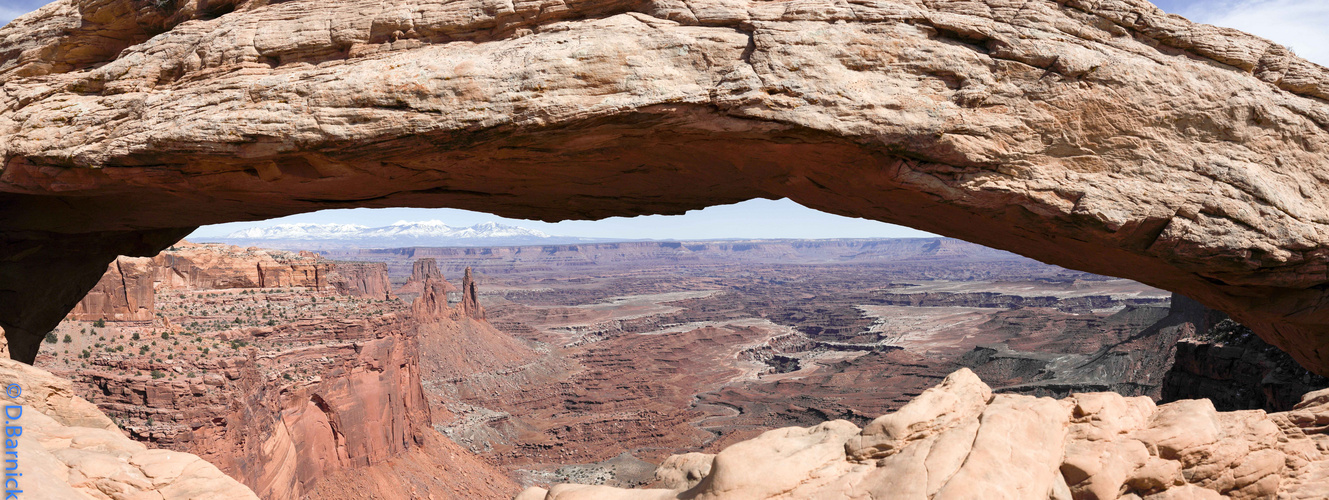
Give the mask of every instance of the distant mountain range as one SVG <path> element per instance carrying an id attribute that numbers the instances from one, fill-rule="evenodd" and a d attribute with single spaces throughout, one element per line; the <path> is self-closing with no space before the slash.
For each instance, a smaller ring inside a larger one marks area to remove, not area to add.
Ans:
<path id="1" fill-rule="evenodd" d="M 575 237 L 553 236 L 537 230 L 489 222 L 467 227 L 454 227 L 437 220 L 412 222 L 400 221 L 388 226 L 374 227 L 352 224 L 281 224 L 235 231 L 222 237 L 206 237 L 194 238 L 201 242 L 215 242 L 249 246 L 261 246 L 273 248 L 326 249 L 335 248 L 382 248 L 426 246 L 431 247 L 465 246 L 470 247 L 584 243 L 605 240 Z"/>

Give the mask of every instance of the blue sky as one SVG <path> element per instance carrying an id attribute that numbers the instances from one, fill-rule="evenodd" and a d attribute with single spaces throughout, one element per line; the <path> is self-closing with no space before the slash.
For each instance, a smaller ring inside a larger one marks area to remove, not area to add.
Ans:
<path id="1" fill-rule="evenodd" d="M 590 237 L 635 239 L 788 238 L 875 237 L 917 237 L 930 235 L 913 229 L 872 221 L 836 216 L 808 209 L 788 200 L 752 200 L 738 204 L 712 207 L 677 216 L 653 216 L 553 223 L 507 219 L 483 213 L 449 209 L 367 209 L 331 210 L 297 215 L 269 221 L 225 224 L 201 228 L 195 235 L 214 236 L 245 228 L 280 223 L 352 223 L 370 226 L 384 226 L 400 220 L 440 220 L 456 227 L 491 221 L 537 229 L 550 234 Z M 1329 0 L 1155 0 L 1156 4 L 1168 12 L 1179 14 L 1196 21 L 1240 29 L 1291 47 L 1297 54 L 1329 67 Z M 48 3 L 43 0 L 0 0 L 0 24 Z"/>

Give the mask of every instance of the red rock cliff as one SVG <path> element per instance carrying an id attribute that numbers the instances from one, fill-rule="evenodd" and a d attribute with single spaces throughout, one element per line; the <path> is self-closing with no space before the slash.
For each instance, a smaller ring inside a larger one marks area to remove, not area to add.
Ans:
<path id="1" fill-rule="evenodd" d="M 472 271 L 470 267 L 467 267 L 463 278 L 461 308 L 464 315 L 471 318 L 481 320 L 485 319 L 485 313 L 484 309 L 479 303 L 477 285 L 472 277 Z"/>
<path id="2" fill-rule="evenodd" d="M 110 264 L 105 274 L 93 289 L 78 303 L 70 314 L 72 319 L 92 321 L 100 319 L 110 319 L 124 321 L 139 321 L 152 319 L 154 307 L 154 268 L 152 259 L 144 258 L 120 257 Z"/>
<path id="3" fill-rule="evenodd" d="M 437 332 L 468 318 L 446 304 L 446 293 L 430 279 L 427 296 L 415 302 L 428 329 L 398 299 L 371 294 L 388 290 L 383 266 L 357 266 L 358 278 L 347 281 L 342 273 L 322 274 L 331 265 L 311 255 L 218 246 L 199 246 L 111 268 L 104 279 L 108 290 L 124 276 L 133 277 L 161 317 L 146 309 L 150 323 L 113 323 L 95 332 L 106 344 L 81 345 L 78 359 L 47 360 L 76 381 L 88 398 L 123 423 L 135 439 L 204 457 L 266 499 L 333 498 L 408 498 L 422 494 L 443 498 L 497 498 L 514 492 L 515 484 L 437 433 L 422 384 L 420 339 L 427 336 L 437 351 Z M 219 285 L 272 283 L 271 278 L 295 285 L 276 288 L 214 288 Z M 347 285 L 312 287 L 314 276 Z M 329 292 L 344 289 L 371 293 L 343 295 Z M 473 351 L 444 347 L 467 355 Z M 162 292 L 152 297 L 153 283 Z M 90 301 L 87 310 L 103 302 Z"/>
<path id="4" fill-rule="evenodd" d="M 339 294 L 382 300 L 392 298 L 392 290 L 386 263 L 356 262 L 347 262 L 333 261 L 332 270 L 327 279 L 327 283 Z"/>

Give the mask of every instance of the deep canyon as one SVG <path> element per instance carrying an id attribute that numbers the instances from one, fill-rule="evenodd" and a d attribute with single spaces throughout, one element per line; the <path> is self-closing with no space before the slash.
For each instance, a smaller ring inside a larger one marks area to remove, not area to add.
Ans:
<path id="1" fill-rule="evenodd" d="M 661 486 L 659 475 L 681 454 L 713 454 L 777 428 L 843 421 L 862 426 L 905 405 L 957 369 L 971 369 L 997 393 L 1060 397 L 1105 391 L 1162 401 L 1207 396 L 1228 409 L 1291 410 L 1305 393 L 1329 384 L 1232 322 L 1195 302 L 1144 285 L 1051 266 L 1000 251 L 950 239 L 888 240 L 641 242 L 523 247 L 362 250 L 330 255 L 182 242 L 151 258 L 120 258 L 51 336 L 36 365 L 73 380 L 75 389 L 143 444 L 201 456 L 264 498 L 408 498 L 510 498 L 524 487 L 569 483 L 624 487 Z"/>
<path id="2" fill-rule="evenodd" d="M 561 0 L 497 3 L 480 0 L 57 0 L 0 28 L 0 316 L 12 378 L 44 389 L 19 399 L 36 423 L 20 444 L 66 497 L 459 498 L 978 498 L 1326 498 L 1329 470 L 1324 375 L 1329 375 L 1329 169 L 1329 71 L 1268 40 L 1165 13 L 1145 0 Z M 200 225 L 351 207 L 452 207 L 547 221 L 675 213 L 756 198 L 787 199 L 826 212 L 896 223 L 963 240 L 657 242 L 476 249 L 407 248 L 326 255 L 181 242 Z"/>

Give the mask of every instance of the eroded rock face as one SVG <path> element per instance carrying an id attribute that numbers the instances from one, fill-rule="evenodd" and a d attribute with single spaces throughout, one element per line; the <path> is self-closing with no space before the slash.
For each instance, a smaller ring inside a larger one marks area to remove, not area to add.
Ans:
<path id="1" fill-rule="evenodd" d="M 509 479 L 430 428 L 433 419 L 422 376 L 438 374 L 440 365 L 464 374 L 475 363 L 494 363 L 522 345 L 445 303 L 423 306 L 423 295 L 412 309 L 389 295 L 385 264 L 331 262 L 310 254 L 229 246 L 180 243 L 154 258 L 120 258 L 94 291 L 109 289 L 129 276 L 141 276 L 137 290 L 147 294 L 145 321 L 127 321 L 119 311 L 124 307 L 93 294 L 76 308 L 76 320 L 112 320 L 98 335 L 112 336 L 106 345 L 97 344 L 63 366 L 85 396 L 123 423 L 132 438 L 163 449 L 196 454 L 267 499 L 387 497 L 503 498 L 519 489 Z M 143 350 L 112 350 L 111 345 L 140 345 Z M 422 343 L 428 359 L 422 367 Z"/>
<path id="2" fill-rule="evenodd" d="M 1214 327 L 1188 336 L 1175 345 L 1175 362 L 1166 373 L 1160 394 L 1163 401 L 1197 398 L 1210 399 L 1219 410 L 1248 409 L 1263 409 L 1267 411 L 1289 411 L 1300 401 L 1303 395 L 1312 391 L 1329 387 L 1329 379 L 1308 372 L 1284 353 L 1262 341 L 1246 328 L 1229 320 L 1223 320 L 1221 312 Z"/>
<path id="3" fill-rule="evenodd" d="M 1188 400 L 1157 406 L 1147 397 L 1126 398 L 1114 393 L 1077 394 L 1062 400 L 1003 394 L 996 395 L 971 372 L 962 368 L 896 412 L 878 418 L 862 430 L 845 421 L 833 421 L 809 428 L 794 427 L 769 431 L 756 438 L 730 446 L 713 457 L 697 454 L 670 457 L 656 474 L 660 484 L 671 489 L 631 490 L 600 486 L 566 485 L 528 489 L 519 499 L 571 500 L 610 499 L 847 499 L 854 498 L 939 500 L 969 498 L 1127 499 L 1222 498 L 1323 498 L 1329 494 L 1329 424 L 1329 389 L 1308 394 L 1293 411 L 1269 414 L 1259 410 L 1220 413 L 1206 400 Z"/>
<path id="4" fill-rule="evenodd" d="M 891 0 L 882 2 L 701 0 L 522 2 L 494 7 L 477 1 L 177 2 L 162 8 L 132 0 L 59 0 L 0 29 L 0 156 L 1 230 L 71 240 L 96 231 L 146 231 L 350 206 L 449 206 L 545 220 L 665 213 L 758 197 L 786 197 L 820 210 L 904 224 L 1008 250 L 1073 268 L 1134 279 L 1178 292 L 1225 311 L 1320 373 L 1329 373 L 1329 308 L 1323 308 L 1328 235 L 1324 173 L 1329 155 L 1329 71 L 1260 38 L 1167 15 L 1144 0 Z M 76 296 L 92 285 L 81 280 L 19 284 L 6 278 L 3 288 L 35 295 L 62 286 Z M 14 252 L 4 265 L 58 267 L 85 276 L 91 271 Z M 33 326 L 13 329 L 18 313 L 1 309 L 10 336 L 40 336 Z M 54 301 L 26 323 L 63 315 L 73 302 Z M 119 252 L 105 250 L 97 270 Z"/>
<path id="5" fill-rule="evenodd" d="M 383 300 L 392 298 L 392 288 L 389 278 L 387 265 L 383 263 L 359 262 L 333 262 L 333 267 L 328 279 L 328 284 L 340 294 Z"/>
<path id="6" fill-rule="evenodd" d="M 111 263 L 103 277 L 85 297 L 78 303 L 70 314 L 71 319 L 94 321 L 100 319 L 109 319 L 121 321 L 140 321 L 152 319 L 154 299 L 154 271 L 153 260 L 149 258 L 120 257 Z"/>
<path id="7" fill-rule="evenodd" d="M 279 288 L 300 287 L 318 290 L 330 286 L 328 278 L 334 265 L 310 252 L 296 252 L 215 244 L 196 245 L 182 240 L 153 259 L 157 274 L 156 280 L 166 287 L 202 289 L 239 288 Z"/>
<path id="8" fill-rule="evenodd" d="M 101 279 L 74 308 L 69 317 L 76 320 L 146 321 L 152 319 L 154 310 L 154 292 L 159 289 L 286 288 L 328 289 L 342 295 L 383 300 L 391 297 L 386 265 L 380 263 L 327 261 L 309 252 L 293 252 L 212 244 L 199 246 L 183 240 L 153 258 L 120 257 L 110 264 Z"/>
<path id="9" fill-rule="evenodd" d="M 422 258 L 415 260 L 412 264 L 412 273 L 404 284 L 395 291 L 397 295 L 407 298 L 426 297 L 426 301 L 430 303 L 431 307 L 436 303 L 447 306 L 447 294 L 458 290 L 444 276 L 438 268 L 436 258 Z"/>
<path id="10" fill-rule="evenodd" d="M 459 306 L 465 316 L 475 319 L 481 320 L 485 319 L 485 312 L 483 307 L 479 303 L 479 298 L 478 286 L 472 276 L 471 267 L 466 267 L 462 283 L 462 297 Z"/>
<path id="11" fill-rule="evenodd" d="M 15 438 L 17 456 L 17 486 L 9 490 L 23 490 L 37 499 L 82 500 L 92 498 L 152 498 L 231 499 L 259 499 L 252 491 L 195 455 L 167 450 L 151 449 L 126 437 L 116 425 L 94 405 L 75 395 L 71 382 L 39 369 L 9 359 L 0 359 L 0 375 L 7 385 L 16 384 L 23 389 L 5 403 L 19 408 L 10 410 L 11 425 L 23 429 Z"/>

